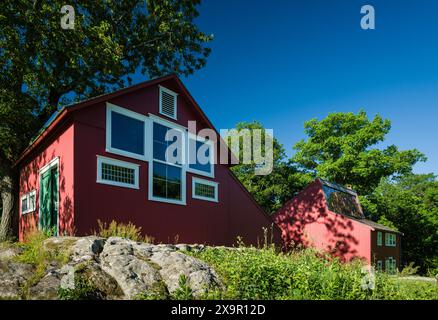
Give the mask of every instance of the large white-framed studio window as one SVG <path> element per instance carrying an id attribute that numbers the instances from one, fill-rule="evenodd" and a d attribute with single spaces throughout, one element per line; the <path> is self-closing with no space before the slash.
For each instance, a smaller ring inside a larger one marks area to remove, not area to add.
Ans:
<path id="1" fill-rule="evenodd" d="M 192 198 L 202 200 L 216 202 L 218 202 L 218 182 L 202 179 L 193 176 L 192 181 Z"/>
<path id="2" fill-rule="evenodd" d="M 149 185 L 148 198 L 149 200 L 182 205 L 186 205 L 186 172 L 184 164 L 186 143 L 186 128 L 156 116 L 150 115 L 151 122 L 150 131 L 150 136 L 152 137 L 151 150 L 151 159 L 149 162 L 149 175 L 148 173 Z M 172 148 L 171 145 L 176 146 L 181 146 L 178 148 Z"/>
<path id="3" fill-rule="evenodd" d="M 147 150 L 147 138 L 148 126 L 149 122 L 146 116 L 107 102 L 106 109 L 106 151 L 112 153 L 140 160 L 147 161 L 148 157 Z"/>
<path id="4" fill-rule="evenodd" d="M 35 212 L 36 208 L 36 190 L 33 190 L 21 196 L 21 213 L 22 215 L 30 213 Z"/>
<path id="5" fill-rule="evenodd" d="M 97 155 L 97 178 L 96 182 L 101 184 L 105 184 L 115 186 L 135 189 L 139 189 L 139 165 L 132 163 L 115 159 L 105 157 Z"/>
<path id="6" fill-rule="evenodd" d="M 175 120 L 177 119 L 177 98 L 178 94 L 171 90 L 164 87 L 160 85 L 159 88 L 159 113 L 165 116 Z"/>
<path id="7" fill-rule="evenodd" d="M 214 168 L 215 150 L 215 146 L 214 142 L 210 140 L 206 140 L 205 138 L 189 133 L 188 136 L 187 169 L 188 172 L 212 178 L 214 178 Z"/>

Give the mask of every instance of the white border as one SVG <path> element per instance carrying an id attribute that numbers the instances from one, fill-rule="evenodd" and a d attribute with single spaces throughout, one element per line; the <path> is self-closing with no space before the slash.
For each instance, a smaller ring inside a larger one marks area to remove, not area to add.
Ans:
<path id="1" fill-rule="evenodd" d="M 100 184 L 112 185 L 113 186 L 123 187 L 135 189 L 139 189 L 139 169 L 140 165 L 115 159 L 97 155 L 97 177 L 96 182 Z M 131 184 L 102 179 L 102 163 L 123 167 L 134 170 L 134 184 Z"/>
<path id="2" fill-rule="evenodd" d="M 196 199 L 209 201 L 214 202 L 218 202 L 218 187 L 219 183 L 214 181 L 207 180 L 195 177 L 192 177 L 192 198 Z M 195 184 L 198 183 L 207 185 L 212 186 L 215 188 L 215 197 L 214 199 L 202 196 L 196 195 L 195 192 Z"/>
<path id="3" fill-rule="evenodd" d="M 177 98 L 178 94 L 175 92 L 160 85 L 159 86 L 159 113 L 162 115 L 172 119 L 177 120 Z M 175 115 L 174 117 L 168 115 L 162 112 L 162 92 L 164 92 L 170 95 L 172 95 L 174 99 Z"/>
<path id="4" fill-rule="evenodd" d="M 58 173 L 57 190 L 58 188 L 57 197 L 57 234 L 55 235 L 59 236 L 60 229 L 59 231 L 60 223 L 59 224 L 60 209 L 60 202 L 59 204 L 60 196 L 60 179 L 61 175 L 60 168 L 59 162 L 60 164 L 60 159 L 59 157 L 55 157 L 46 165 L 39 169 L 38 181 L 39 189 L 39 199 L 38 199 L 40 205 L 42 202 L 41 199 L 42 192 L 41 191 L 41 178 L 43 174 L 53 167 L 57 166 L 58 168 Z M 38 227 L 41 231 L 41 204 L 40 206 L 39 204 L 38 217 Z"/>
<path id="5" fill-rule="evenodd" d="M 213 141 L 209 140 L 207 140 L 204 138 L 189 132 L 188 134 L 187 149 L 187 160 L 186 158 L 187 166 L 187 172 L 188 172 L 207 177 L 213 178 L 215 177 L 214 173 L 215 151 L 215 145 Z M 202 142 L 208 145 L 209 145 L 210 151 L 210 172 L 206 172 L 201 170 L 190 168 L 189 158 L 190 152 L 189 147 L 190 149 L 190 140 L 194 140 Z"/>
<path id="6" fill-rule="evenodd" d="M 22 215 L 23 215 L 36 212 L 36 200 L 37 202 L 36 195 L 36 191 L 35 189 L 23 195 L 22 196 L 20 199 L 20 210 Z M 24 211 L 22 209 L 22 203 L 25 198 L 26 200 L 28 208 L 26 211 Z M 30 198 L 33 194 L 34 198 L 34 202 L 35 201 L 32 208 L 30 206 L 30 201 L 29 203 Z"/>
<path id="7" fill-rule="evenodd" d="M 376 234 L 377 239 L 376 237 L 377 246 L 381 247 L 383 244 L 383 232 L 379 231 L 377 231 L 377 236 Z M 379 237 L 380 234 L 380 239 Z"/>
<path id="8" fill-rule="evenodd" d="M 147 137 L 148 127 L 149 123 L 148 118 L 144 115 L 135 112 L 115 105 L 107 102 L 106 105 L 106 152 L 115 154 L 139 160 L 148 161 Z M 111 131 L 112 127 L 111 115 L 112 111 L 123 115 L 143 122 L 144 126 L 143 138 L 144 142 L 144 153 L 143 155 L 111 147 Z"/>
<path id="9" fill-rule="evenodd" d="M 149 178 L 148 189 L 148 200 L 181 205 L 186 205 L 186 173 L 183 167 L 165 162 L 160 160 L 151 160 L 149 163 L 149 167 L 148 174 Z M 158 197 L 153 195 L 153 162 L 161 163 L 167 165 L 176 167 L 181 169 L 181 200 L 177 200 Z"/>
<path id="10" fill-rule="evenodd" d="M 387 232 L 385 232 L 385 246 L 388 247 L 396 247 L 397 245 L 397 238 L 396 234 Z M 394 241 L 394 242 L 391 241 L 391 237 Z"/>
<path id="11" fill-rule="evenodd" d="M 186 169 L 186 165 L 183 163 L 181 166 L 161 160 L 153 159 L 153 123 L 155 122 L 170 128 L 180 130 L 183 136 L 182 139 L 183 141 L 182 156 L 185 160 L 186 138 L 187 128 L 157 116 L 149 114 L 151 122 L 149 129 L 150 142 L 150 146 L 149 150 L 150 158 L 148 170 L 148 200 L 181 205 L 186 205 L 186 175 L 187 177 Z M 158 197 L 153 195 L 153 163 L 155 162 L 160 163 L 176 167 L 181 169 L 181 200 L 177 200 Z"/>

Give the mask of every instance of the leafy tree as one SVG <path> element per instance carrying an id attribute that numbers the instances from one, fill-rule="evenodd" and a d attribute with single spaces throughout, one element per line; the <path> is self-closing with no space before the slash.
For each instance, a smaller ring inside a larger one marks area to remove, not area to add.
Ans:
<path id="1" fill-rule="evenodd" d="M 405 174 L 411 172 L 413 166 L 416 162 L 425 160 L 425 156 L 416 149 L 401 151 L 394 145 L 390 145 L 382 150 L 376 147 L 378 143 L 383 141 L 391 126 L 390 121 L 377 115 L 372 120 L 368 119 L 367 114 L 361 110 L 358 114 L 341 112 L 331 113 L 325 118 L 321 120 L 313 119 L 306 122 L 304 126 L 308 139 L 299 141 L 294 147 L 296 151 L 291 160 L 314 177 L 318 176 L 343 185 L 350 185 L 361 194 L 370 194 L 379 183 L 382 177 Z"/>
<path id="2" fill-rule="evenodd" d="M 365 198 L 361 202 L 365 209 L 373 218 L 386 225 L 395 227 L 404 234 L 402 241 L 402 256 L 406 262 L 415 262 L 416 265 L 421 267 L 421 271 L 424 273 L 428 271 L 434 275 L 438 273 L 438 184 L 436 177 L 432 174 L 411 174 L 391 180 L 387 178 L 382 181 L 373 193 Z"/>
<path id="3" fill-rule="evenodd" d="M 144 76 L 153 77 L 169 73 L 188 75 L 205 65 L 210 49 L 205 46 L 212 38 L 199 30 L 193 20 L 199 15 L 196 8 L 201 0 L 128 0 L 86 1 L 72 0 L 67 3 L 76 10 L 74 29 L 61 29 L 61 8 L 66 1 L 54 0 L 45 1 L 3 0 L 0 9 L 0 189 L 3 211 L 0 227 L 0 241 L 10 234 L 17 186 L 17 173 L 12 166 L 18 155 L 41 126 L 60 105 L 104 93 L 131 83 L 130 75 L 138 69 Z"/>
<path id="4" fill-rule="evenodd" d="M 302 189 L 311 180 L 310 176 L 304 175 L 297 170 L 287 159 L 283 146 L 279 143 L 277 139 L 273 138 L 273 169 L 271 173 L 267 175 L 255 175 L 256 165 L 252 157 L 250 164 L 243 164 L 243 138 L 241 138 L 239 152 L 239 164 L 231 168 L 234 173 L 265 211 L 269 213 L 273 213 L 277 210 L 298 191 Z M 236 130 L 240 131 L 245 129 L 249 129 L 251 133 L 251 139 L 253 139 L 253 129 L 261 129 L 262 133 L 261 138 L 263 151 L 266 131 L 263 126 L 257 121 L 251 122 L 241 122 L 236 125 Z"/>

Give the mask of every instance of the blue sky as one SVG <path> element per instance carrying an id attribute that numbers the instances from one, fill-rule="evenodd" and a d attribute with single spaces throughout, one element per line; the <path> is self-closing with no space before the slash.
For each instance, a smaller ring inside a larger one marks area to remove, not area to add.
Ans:
<path id="1" fill-rule="evenodd" d="M 415 1 L 387 0 L 383 1 L 327 0 L 264 1 L 258 0 L 204 0 L 199 8 L 200 16 L 196 22 L 204 32 L 214 34 L 215 39 L 211 44 L 212 52 L 206 67 L 183 81 L 217 128 L 230 128 L 240 121 L 259 120 L 266 128 L 273 128 L 275 135 L 284 145 L 288 155 L 292 154 L 292 145 L 304 137 L 303 122 L 314 117 L 321 118 L 334 111 L 359 111 L 362 107 L 371 117 L 378 113 L 392 121 L 392 128 L 384 144 L 395 144 L 402 149 L 417 148 L 428 156 L 428 162 L 416 165 L 415 172 L 419 173 L 438 172 L 438 18 L 438 1 Z M 361 5 L 372 4 L 376 12 L 376 30 L 365 30 L 360 29 Z"/>

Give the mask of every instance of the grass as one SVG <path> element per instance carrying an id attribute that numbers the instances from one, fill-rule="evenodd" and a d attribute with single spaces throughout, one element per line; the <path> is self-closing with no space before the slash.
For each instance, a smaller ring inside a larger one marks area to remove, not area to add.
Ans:
<path id="1" fill-rule="evenodd" d="M 188 253 L 212 265 L 219 274 L 225 286 L 225 291 L 211 291 L 203 298 L 208 299 L 272 299 L 279 300 L 283 299 L 310 300 L 370 300 L 374 299 L 383 300 L 428 299 L 438 299 L 438 288 L 436 284 L 401 281 L 398 277 L 390 276 L 384 273 L 376 273 L 371 280 L 360 261 L 344 263 L 327 255 L 323 255 L 311 249 L 306 249 L 285 254 L 276 251 L 269 246 L 261 249 L 242 247 L 235 250 L 220 248 L 207 248 L 202 251 Z"/>
<path id="2" fill-rule="evenodd" d="M 130 222 L 126 224 L 114 221 L 113 219 L 109 224 L 100 220 L 98 220 L 98 230 L 93 232 L 95 236 L 96 235 L 104 238 L 115 237 L 119 237 L 124 238 L 138 242 L 150 243 L 154 243 L 154 238 L 147 236 L 143 236 L 141 232 L 141 227 L 136 226 Z"/>
<path id="3" fill-rule="evenodd" d="M 68 262 L 69 255 L 68 252 L 53 248 L 49 249 L 45 247 L 43 243 L 50 235 L 37 231 L 33 231 L 27 235 L 23 243 L 17 243 L 16 245 L 22 248 L 22 252 L 14 258 L 17 262 L 29 264 L 35 267 L 35 270 L 33 275 L 25 284 L 22 288 L 23 296 L 27 298 L 29 288 L 38 283 L 46 273 L 47 269 L 50 264 L 56 264 L 57 266 L 61 266 Z"/>

